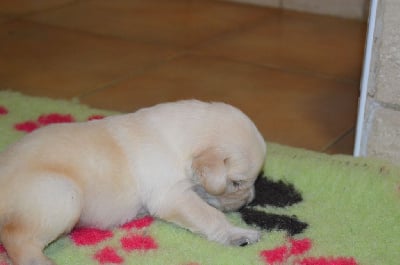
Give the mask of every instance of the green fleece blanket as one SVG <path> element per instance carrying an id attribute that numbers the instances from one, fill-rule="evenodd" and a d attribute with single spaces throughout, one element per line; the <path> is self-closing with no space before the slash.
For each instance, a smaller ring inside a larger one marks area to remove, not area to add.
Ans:
<path id="1" fill-rule="evenodd" d="M 269 204 L 252 206 L 252 210 L 257 210 L 261 215 L 253 216 L 253 223 L 260 225 L 272 222 L 272 226 L 255 227 L 263 231 L 262 240 L 256 244 L 244 247 L 229 247 L 210 242 L 179 227 L 148 216 L 131 222 L 121 227 L 106 231 L 88 227 L 77 229 L 53 242 L 45 249 L 45 253 L 59 265 L 136 264 L 189 265 L 260 264 L 327 265 L 400 265 L 400 169 L 394 166 L 380 161 L 341 155 L 329 155 L 268 143 L 268 154 L 264 172 L 272 184 L 283 184 L 301 194 L 301 199 L 289 206 Z M 75 102 L 25 96 L 14 92 L 0 91 L 0 150 L 31 131 L 54 122 L 70 122 L 101 118 L 115 113 L 88 107 Z M 239 213 L 229 213 L 228 218 L 235 224 L 245 227 L 250 225 L 246 224 Z M 11 264 L 3 247 L 0 244 L 0 265 Z M 291 226 L 297 223 L 305 224 L 304 228 L 293 233 L 289 232 Z"/>

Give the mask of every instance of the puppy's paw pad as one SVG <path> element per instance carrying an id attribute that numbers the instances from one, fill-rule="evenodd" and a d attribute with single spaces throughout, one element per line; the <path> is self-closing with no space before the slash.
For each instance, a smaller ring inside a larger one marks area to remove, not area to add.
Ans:
<path id="1" fill-rule="evenodd" d="M 244 237 L 238 239 L 236 239 L 230 242 L 231 244 L 231 245 L 243 247 L 249 245 L 250 243 L 248 238 Z"/>
<path id="2" fill-rule="evenodd" d="M 252 230 L 236 228 L 234 232 L 231 235 L 229 239 L 229 245 L 236 246 L 244 246 L 255 243 L 259 241 L 261 236 L 260 232 Z"/>

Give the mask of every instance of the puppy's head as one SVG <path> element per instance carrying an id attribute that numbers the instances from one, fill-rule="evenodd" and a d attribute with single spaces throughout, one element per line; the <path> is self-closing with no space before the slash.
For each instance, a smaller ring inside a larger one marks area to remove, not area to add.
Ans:
<path id="1" fill-rule="evenodd" d="M 264 164 L 266 153 L 266 145 L 263 138 L 249 118 L 242 113 L 235 109 L 234 112 L 222 113 L 226 119 L 218 123 L 217 129 L 213 129 L 213 136 L 209 138 L 209 145 L 193 156 L 191 167 L 195 182 L 194 191 L 207 202 L 211 205 L 223 211 L 231 211 L 236 210 L 249 203 L 254 199 L 254 183 Z M 241 115 L 233 115 L 238 112 Z"/>
<path id="2" fill-rule="evenodd" d="M 193 160 L 192 166 L 197 185 L 194 186 L 194 191 L 208 203 L 213 206 L 223 211 L 231 211 L 236 210 L 249 203 L 254 199 L 254 183 L 261 169 L 263 160 L 261 158 L 251 161 L 251 158 L 240 152 L 236 153 L 228 153 L 217 148 L 210 148 L 203 151 L 200 155 L 196 156 Z M 260 157 L 264 157 L 264 153 L 259 153 Z"/>

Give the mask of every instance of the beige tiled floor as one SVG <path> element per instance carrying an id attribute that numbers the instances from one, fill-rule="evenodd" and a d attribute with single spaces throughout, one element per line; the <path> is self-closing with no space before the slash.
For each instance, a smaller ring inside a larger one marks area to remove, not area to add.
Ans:
<path id="1" fill-rule="evenodd" d="M 332 153 L 351 153 L 352 150 L 364 37 L 366 26 L 363 22 L 208 0 L 151 0 L 147 1 L 135 0 L 84 0 L 80 1 L 66 0 L 51 1 L 3 0 L 0 4 L 0 89 L 8 88 L 32 95 L 68 99 L 75 97 L 92 106 L 127 112 L 159 102 L 188 98 L 228 102 L 239 107 L 255 121 L 267 140 Z"/>

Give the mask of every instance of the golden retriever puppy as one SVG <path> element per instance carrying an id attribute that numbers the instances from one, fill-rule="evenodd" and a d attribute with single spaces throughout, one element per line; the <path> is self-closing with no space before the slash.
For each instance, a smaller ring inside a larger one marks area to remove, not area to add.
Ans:
<path id="1" fill-rule="evenodd" d="M 101 120 L 78 123 L 52 125 L 32 132 L 0 154 L 0 238 L 14 265 L 48 265 L 54 263 L 42 254 L 43 248 L 62 234 L 67 233 L 75 226 L 91 226 L 105 229 L 118 226 L 140 215 L 148 214 L 186 228 L 207 238 L 228 245 L 241 245 L 258 241 L 260 236 L 258 231 L 236 227 L 229 223 L 221 211 L 235 210 L 250 202 L 254 196 L 254 182 L 263 165 L 266 154 L 266 146 L 262 136 L 249 118 L 236 108 L 222 103 L 207 103 L 191 100 L 162 104 L 140 110 L 134 113 L 105 118 Z"/>

